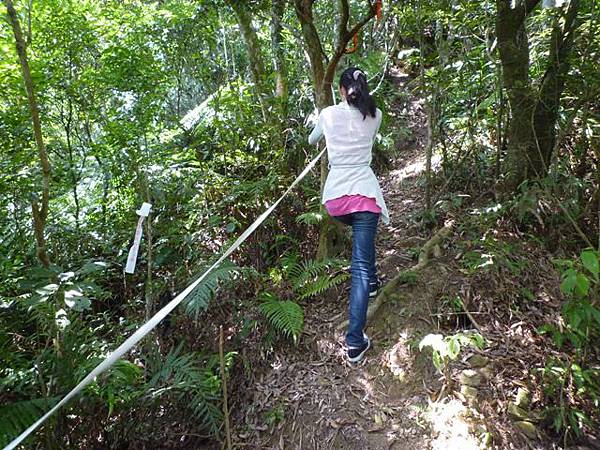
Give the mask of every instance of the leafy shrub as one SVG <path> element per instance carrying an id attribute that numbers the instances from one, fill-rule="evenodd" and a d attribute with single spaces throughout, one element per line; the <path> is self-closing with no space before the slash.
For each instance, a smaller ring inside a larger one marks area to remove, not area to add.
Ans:
<path id="1" fill-rule="evenodd" d="M 87 387 L 86 392 L 93 393 L 105 402 L 108 407 L 108 416 L 111 416 L 115 408 L 121 405 L 126 405 L 140 397 L 144 393 L 143 386 L 143 376 L 142 369 L 137 365 L 129 361 L 120 359 L 110 369 L 101 382 L 97 381 Z"/>
<path id="2" fill-rule="evenodd" d="M 587 405 L 597 411 L 600 406 L 600 370 L 592 368 L 582 368 L 579 364 L 553 358 L 547 362 L 544 368 L 538 370 L 541 375 L 544 393 L 551 402 L 550 406 L 546 408 L 546 413 L 552 427 L 558 432 L 564 432 L 567 436 L 572 430 L 577 436 L 581 435 L 584 426 L 593 426 L 589 415 L 580 405 Z"/>
<path id="3" fill-rule="evenodd" d="M 44 414 L 60 399 L 57 398 L 40 398 L 15 402 L 4 405 L 0 408 L 0 446 L 4 447 L 9 444 L 11 440 L 15 438 Z"/>
<path id="4" fill-rule="evenodd" d="M 542 378 L 543 390 L 550 405 L 547 409 L 548 416 L 554 429 L 567 435 L 571 432 L 580 435 L 584 426 L 592 426 L 588 411 L 597 411 L 600 406 L 600 370 L 594 366 L 593 356 L 600 338 L 600 310 L 597 306 L 600 270 L 598 251 L 587 249 L 582 251 L 577 261 L 565 260 L 555 261 L 563 267 L 561 291 L 568 297 L 562 308 L 562 322 L 560 326 L 546 324 L 538 330 L 541 334 L 549 333 L 555 345 L 560 348 L 570 345 L 574 353 L 572 357 L 560 359 L 551 358 L 539 372 Z"/>

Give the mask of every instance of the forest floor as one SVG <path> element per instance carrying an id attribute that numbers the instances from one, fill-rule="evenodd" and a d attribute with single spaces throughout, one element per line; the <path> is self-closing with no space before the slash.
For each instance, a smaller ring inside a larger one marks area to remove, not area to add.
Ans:
<path id="1" fill-rule="evenodd" d="M 283 449 L 464 449 L 478 449 L 485 430 L 472 412 L 458 400 L 449 398 L 433 403 L 442 388 L 440 377 L 433 367 L 430 352 L 419 352 L 418 344 L 426 334 L 440 332 L 434 318 L 440 296 L 448 279 L 439 273 L 445 269 L 434 261 L 413 279 L 401 284 L 393 300 L 383 304 L 366 330 L 373 342 L 373 347 L 359 365 L 347 364 L 343 347 L 344 335 L 337 325 L 346 318 L 348 287 L 339 289 L 335 295 L 319 298 L 305 305 L 305 330 L 299 346 L 278 352 L 268 370 L 255 380 L 250 388 L 253 398 L 234 428 L 234 440 L 240 447 Z M 400 271 L 411 267 L 420 248 L 429 236 L 413 217 L 423 209 L 426 123 L 422 101 L 414 96 L 399 100 L 397 114 L 406 117 L 412 133 L 398 145 L 398 155 L 391 165 L 395 168 L 379 177 L 391 215 L 391 223 L 380 225 L 377 241 L 379 274 L 384 284 Z M 407 79 L 402 73 L 395 73 L 395 79 L 401 89 Z"/>
<path id="2" fill-rule="evenodd" d="M 377 240 L 379 274 L 385 284 L 396 277 L 400 282 L 369 322 L 366 330 L 374 344 L 359 365 L 346 362 L 342 324 L 347 314 L 349 283 L 304 303 L 305 329 L 298 345 L 284 344 L 277 347 L 266 364 L 264 358 L 241 385 L 232 405 L 232 436 L 235 447 L 263 449 L 417 450 L 526 449 L 600 450 L 600 432 L 593 425 L 569 446 L 565 437 L 552 431 L 557 392 L 548 390 L 544 378 L 550 361 L 569 360 L 540 330 L 548 323 L 560 323 L 561 305 L 560 274 L 552 261 L 557 257 L 540 240 L 535 240 L 509 218 L 497 213 L 499 205 L 492 191 L 473 184 L 468 174 L 454 184 L 454 192 L 433 192 L 433 197 L 448 206 L 436 206 L 437 218 L 424 218 L 426 119 L 423 100 L 411 94 L 410 78 L 397 69 L 390 72 L 399 93 L 389 114 L 397 131 L 396 156 L 378 175 L 390 213 L 391 223 L 380 225 Z M 443 377 L 434 367 L 430 349 L 419 350 L 419 343 L 428 334 L 454 335 L 465 332 L 481 334 L 486 347 L 481 351 L 464 344 L 455 360 L 448 364 Z M 412 270 L 426 244 L 449 219 L 456 223 L 449 237 L 434 248 L 428 265 L 418 271 Z M 595 417 L 592 406 L 584 405 L 591 417 Z M 434 171 L 439 168 L 439 160 L 433 158 Z"/>

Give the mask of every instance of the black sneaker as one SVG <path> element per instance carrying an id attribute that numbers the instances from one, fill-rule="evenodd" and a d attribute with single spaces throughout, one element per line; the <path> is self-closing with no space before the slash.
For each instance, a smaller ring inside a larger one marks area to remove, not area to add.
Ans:
<path id="1" fill-rule="evenodd" d="M 349 362 L 355 363 L 360 362 L 371 345 L 371 341 L 369 337 L 365 334 L 365 341 L 363 345 L 359 348 L 348 348 L 347 355 Z"/>
<path id="2" fill-rule="evenodd" d="M 379 287 L 380 287 L 381 283 L 380 279 L 377 277 L 375 281 L 369 283 L 369 298 L 373 298 L 377 296 Z"/>

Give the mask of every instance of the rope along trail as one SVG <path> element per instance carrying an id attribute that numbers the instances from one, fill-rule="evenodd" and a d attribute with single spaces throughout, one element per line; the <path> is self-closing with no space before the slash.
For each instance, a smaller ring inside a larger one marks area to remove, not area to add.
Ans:
<path id="1" fill-rule="evenodd" d="M 296 178 L 283 194 L 241 234 L 235 242 L 199 277 L 151 318 L 128 338 L 111 354 L 97 366 L 51 409 L 3 449 L 12 450 L 18 445 L 60 408 L 76 395 L 99 375 L 106 370 L 131 349 L 188 296 L 206 277 L 211 271 L 217 267 L 227 258 L 254 232 L 275 209 L 279 204 L 315 165 L 327 149 L 325 147 L 305 168 Z"/>

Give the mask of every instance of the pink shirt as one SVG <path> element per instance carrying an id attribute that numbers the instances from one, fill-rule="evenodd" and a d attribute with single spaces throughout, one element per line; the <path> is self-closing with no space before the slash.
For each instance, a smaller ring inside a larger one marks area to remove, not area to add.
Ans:
<path id="1" fill-rule="evenodd" d="M 381 209 L 377 204 L 375 198 L 368 197 L 356 194 L 357 195 L 345 195 L 325 202 L 325 207 L 331 216 L 339 216 L 349 214 L 355 212 L 366 212 L 381 213 Z"/>

